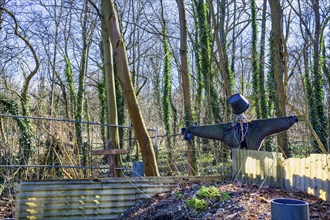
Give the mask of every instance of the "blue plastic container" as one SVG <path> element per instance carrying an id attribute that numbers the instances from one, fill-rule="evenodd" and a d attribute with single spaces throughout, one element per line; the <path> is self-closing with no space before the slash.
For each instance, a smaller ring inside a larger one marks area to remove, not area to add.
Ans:
<path id="1" fill-rule="evenodd" d="M 249 101 L 244 98 L 243 96 L 238 93 L 237 93 L 233 95 L 228 99 L 228 101 L 232 108 L 234 114 L 240 114 L 246 111 L 249 107 Z"/>
<path id="2" fill-rule="evenodd" d="M 145 167 L 144 166 L 144 162 L 139 161 L 135 161 L 134 163 L 133 161 L 133 176 L 135 177 L 144 176 Z"/>
<path id="3" fill-rule="evenodd" d="M 309 220 L 309 210 L 308 203 L 304 201 L 300 200 L 291 199 L 285 198 L 279 198 L 271 200 L 271 219 L 274 220 Z"/>

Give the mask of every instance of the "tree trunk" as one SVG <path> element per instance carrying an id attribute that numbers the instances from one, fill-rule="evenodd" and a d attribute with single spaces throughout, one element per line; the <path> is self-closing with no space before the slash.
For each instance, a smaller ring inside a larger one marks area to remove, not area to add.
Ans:
<path id="1" fill-rule="evenodd" d="M 118 119 L 117 102 L 116 95 L 115 80 L 113 64 L 112 46 L 110 40 L 110 36 L 108 26 L 109 28 L 109 19 L 111 15 L 109 1 L 105 0 L 102 0 L 102 16 L 101 20 L 102 24 L 102 37 L 104 56 L 105 80 L 105 85 L 106 89 L 108 121 L 111 125 L 112 124 L 118 125 Z M 119 148 L 119 138 L 118 127 L 109 127 L 109 132 L 108 137 L 113 149 Z M 115 163 L 115 167 L 119 167 L 121 160 L 119 155 L 115 155 L 114 158 Z M 120 176 L 121 172 L 119 170 L 115 170 L 115 176 Z"/>
<path id="2" fill-rule="evenodd" d="M 327 143 L 327 132 L 326 134 L 327 121 L 325 115 L 324 97 L 323 84 L 321 67 L 320 62 L 320 37 L 321 33 L 320 14 L 319 0 L 313 0 L 313 6 L 315 25 L 315 30 L 313 44 L 313 72 L 314 102 L 315 114 L 312 121 L 313 127 L 320 138 L 323 144 L 326 145 Z"/>
<path id="3" fill-rule="evenodd" d="M 253 96 L 252 94 L 253 100 L 253 105 L 255 109 L 257 118 L 259 119 L 261 118 L 260 99 L 261 99 L 260 94 L 260 84 L 259 78 L 260 80 L 258 65 L 258 58 L 259 60 L 257 49 L 257 38 L 258 30 L 257 26 L 258 26 L 257 22 L 257 18 L 256 5 L 255 0 L 251 0 L 251 11 L 252 23 L 251 21 L 252 29 L 252 40 L 251 55 L 252 75 L 252 82 Z"/>
<path id="4" fill-rule="evenodd" d="M 226 64 L 226 61 L 224 49 L 225 47 L 222 42 L 226 38 L 221 39 L 219 36 L 218 31 L 214 9 L 212 3 L 213 2 L 209 0 L 210 14 L 211 14 L 213 27 L 215 31 L 214 35 L 215 37 L 219 59 L 220 69 L 221 75 L 223 79 L 224 82 L 223 82 L 225 93 L 225 98 L 229 98 L 232 94 L 232 87 L 231 78 L 229 73 L 227 70 L 226 66 L 228 63 Z M 224 33 L 224 29 L 222 32 Z"/>
<path id="5" fill-rule="evenodd" d="M 268 114 L 267 107 L 267 103 L 265 87 L 265 67 L 264 69 L 265 63 L 265 51 L 266 31 L 266 20 L 267 4 L 267 0 L 263 0 L 262 18 L 261 33 L 260 46 L 259 75 L 259 88 L 260 98 L 261 118 L 267 118 Z"/>
<path id="6" fill-rule="evenodd" d="M 50 107 L 49 116 L 52 117 L 52 116 L 55 111 L 54 107 L 55 91 L 55 85 L 56 73 L 57 55 L 59 36 L 59 28 L 60 22 L 62 18 L 62 10 L 61 8 L 60 13 L 61 14 L 57 15 L 57 11 L 59 7 L 57 4 L 57 1 L 55 1 L 54 4 L 54 11 L 55 31 L 54 42 L 53 55 L 53 59 L 51 63 L 50 61 L 50 65 L 52 69 L 51 83 L 50 100 Z M 51 132 L 51 128 L 50 126 L 50 130 Z M 60 7 L 62 6 L 61 4 Z"/>
<path id="7" fill-rule="evenodd" d="M 195 47 L 194 53 L 195 61 L 195 78 L 197 78 L 196 83 L 192 85 L 195 87 L 195 97 L 194 108 L 196 116 L 196 121 L 198 124 L 201 123 L 201 114 L 202 90 L 203 90 L 202 77 L 201 62 L 200 47 L 197 46 L 200 45 L 200 31 L 198 15 L 197 10 L 197 5 L 196 0 L 193 6 L 193 15 L 195 31 L 195 43 L 194 47 Z M 197 141 L 197 146 L 200 146 L 200 141 Z"/>
<path id="8" fill-rule="evenodd" d="M 271 115 L 269 110 L 267 107 L 267 100 L 265 84 L 265 53 L 266 33 L 266 24 L 267 0 L 263 0 L 262 16 L 261 33 L 260 46 L 259 67 L 259 86 L 260 102 L 261 118 L 266 118 Z M 267 151 L 272 151 L 271 142 L 271 138 L 267 137 L 264 142 L 264 149 Z"/>
<path id="9" fill-rule="evenodd" d="M 180 68 L 182 81 L 183 101 L 184 101 L 185 125 L 188 127 L 194 121 L 192 113 L 193 112 L 192 107 L 191 101 L 190 86 L 189 76 L 188 55 L 187 30 L 187 24 L 185 6 L 184 0 L 176 0 L 178 6 L 180 26 L 180 48 L 181 64 Z M 187 141 L 188 157 L 188 175 L 195 175 L 197 171 L 197 165 L 196 150 L 194 141 L 193 139 L 188 142 Z"/>
<path id="10" fill-rule="evenodd" d="M 212 37 L 210 24 L 207 19 L 208 11 L 207 3 L 203 0 L 199 0 L 195 2 L 197 15 L 198 19 L 199 39 L 199 45 L 196 46 L 200 48 L 201 60 L 201 69 L 203 77 L 203 84 L 205 92 L 206 102 L 205 109 L 206 107 L 206 118 L 205 123 L 211 123 L 213 117 L 216 121 L 220 121 L 219 104 L 218 96 L 215 89 L 214 78 L 214 71 L 211 64 L 211 49 Z"/>
<path id="11" fill-rule="evenodd" d="M 35 66 L 26 76 L 23 83 L 23 87 L 20 96 L 20 100 L 22 108 L 22 114 L 25 116 L 30 116 L 30 105 L 28 91 L 32 78 L 36 75 L 40 65 L 38 57 L 36 52 L 28 40 L 19 33 L 19 25 L 14 14 L 5 8 L 1 7 L 3 5 L 0 5 L 0 10 L 5 12 L 13 19 L 14 23 L 14 33 L 19 39 L 23 41 L 25 45 L 29 48 L 34 60 Z M 21 148 L 20 149 L 22 153 L 21 164 L 28 164 L 30 157 L 34 150 L 34 145 L 32 135 L 32 125 L 30 119 L 26 118 L 22 120 L 18 119 L 17 121 L 22 133 L 20 139 Z M 14 107 L 14 112 L 18 115 L 17 107 Z"/>
<path id="12" fill-rule="evenodd" d="M 87 17 L 88 9 L 87 0 L 85 0 L 84 5 L 85 3 L 85 9 L 83 19 L 82 40 L 83 40 L 82 45 L 82 51 L 79 70 L 78 89 L 76 100 L 75 119 L 77 122 L 75 123 L 77 146 L 79 150 L 83 150 L 82 128 L 82 124 L 80 122 L 82 119 L 83 110 L 83 106 L 85 87 L 85 80 L 87 72 L 88 60 L 89 49 L 90 43 L 87 36 L 87 23 L 88 15 Z M 88 155 L 83 155 L 83 161 L 88 161 L 84 158 Z M 86 163 L 82 165 L 86 166 Z"/>
<path id="13" fill-rule="evenodd" d="M 279 1 L 275 1 L 269 0 L 270 10 L 271 8 L 272 33 L 273 55 L 272 53 L 273 59 L 273 67 L 275 83 L 276 99 L 276 116 L 281 117 L 286 116 L 286 109 L 285 105 L 286 101 L 286 97 L 283 80 L 284 78 L 283 73 L 284 75 L 283 52 L 283 46 L 282 35 L 283 37 L 282 9 Z M 281 132 L 277 137 L 279 147 L 282 149 L 287 157 L 289 156 L 288 143 L 287 132 Z"/>
<path id="14" fill-rule="evenodd" d="M 130 77 L 129 65 L 123 39 L 121 33 L 119 29 L 118 18 L 117 13 L 114 6 L 114 2 L 110 0 L 110 11 L 109 26 L 111 42 L 114 48 L 115 57 L 117 65 L 118 71 L 118 77 L 125 97 L 126 101 L 132 124 L 140 146 L 143 160 L 145 164 L 145 174 L 148 176 L 159 176 L 158 168 L 155 156 L 152 142 L 148 133 L 140 110 L 138 104 Z"/>
<path id="15" fill-rule="evenodd" d="M 100 123 L 105 124 L 107 123 L 106 118 L 106 102 L 105 85 L 105 75 L 100 82 L 98 82 L 96 86 L 97 87 L 99 104 L 100 106 L 100 112 L 99 119 Z M 100 130 L 100 134 L 102 141 L 103 145 L 103 149 L 106 149 L 106 128 L 105 126 L 101 126 Z"/>
<path id="16" fill-rule="evenodd" d="M 163 82 L 163 97 L 162 101 L 163 105 L 163 120 L 165 128 L 166 133 L 167 157 L 167 175 L 172 176 L 173 158 L 173 145 L 171 137 L 172 132 L 173 128 L 171 122 L 173 119 L 173 115 L 171 109 L 171 99 L 172 99 L 171 95 L 172 91 L 171 78 L 171 58 L 168 39 L 167 36 L 167 31 L 166 22 L 164 17 L 163 10 L 162 0 L 160 2 L 161 6 L 162 32 L 162 41 L 164 53 Z"/>
<path id="17" fill-rule="evenodd" d="M 322 66 L 323 72 L 326 77 L 328 86 L 327 87 L 327 107 L 328 113 L 327 117 L 328 121 L 328 130 L 327 128 L 328 136 L 327 145 L 324 146 L 327 146 L 327 151 L 330 152 L 330 120 L 329 122 L 330 118 L 330 70 L 328 64 L 327 66 L 326 58 L 327 60 L 326 53 L 326 47 L 324 43 L 324 38 L 323 36 L 321 41 L 322 59 Z"/>
<path id="18" fill-rule="evenodd" d="M 236 42 L 237 41 L 233 40 L 232 44 L 231 57 L 231 71 L 234 75 L 235 71 L 235 62 L 236 54 L 235 56 L 236 50 Z M 236 39 L 235 38 L 236 32 L 236 20 L 237 12 L 236 14 L 237 10 L 237 3 L 235 0 L 233 4 L 234 4 L 233 18 L 233 22 L 232 39 Z"/>

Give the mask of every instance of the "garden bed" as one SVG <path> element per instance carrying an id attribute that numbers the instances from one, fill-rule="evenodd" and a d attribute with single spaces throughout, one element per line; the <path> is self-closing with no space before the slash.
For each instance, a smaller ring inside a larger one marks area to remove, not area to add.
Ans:
<path id="1" fill-rule="evenodd" d="M 152 219 L 156 220 L 167 219 L 245 219 L 271 219 L 271 206 L 270 201 L 275 198 L 289 198 L 303 200 L 309 203 L 309 209 L 310 219 L 330 219 L 330 203 L 301 192 L 284 190 L 280 188 L 266 186 L 261 188 L 256 185 L 245 185 L 223 184 L 219 185 L 201 184 L 195 184 L 182 187 L 166 193 L 157 194 L 153 198 L 139 202 L 136 206 L 128 210 L 120 216 L 120 219 Z"/>

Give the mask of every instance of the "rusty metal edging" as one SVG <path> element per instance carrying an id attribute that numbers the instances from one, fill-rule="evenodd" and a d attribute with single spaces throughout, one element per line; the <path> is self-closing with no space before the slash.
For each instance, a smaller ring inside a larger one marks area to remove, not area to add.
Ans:
<path id="1" fill-rule="evenodd" d="M 23 181 L 17 185 L 15 219 L 113 219 L 130 207 L 135 205 L 138 200 L 151 197 L 155 194 L 176 188 L 179 183 L 210 182 L 222 182 L 228 179 L 228 177 L 214 176 L 196 176 L 186 177 L 183 176 L 179 177 L 148 177 L 126 178 L 98 179 L 53 180 L 39 180 Z"/>

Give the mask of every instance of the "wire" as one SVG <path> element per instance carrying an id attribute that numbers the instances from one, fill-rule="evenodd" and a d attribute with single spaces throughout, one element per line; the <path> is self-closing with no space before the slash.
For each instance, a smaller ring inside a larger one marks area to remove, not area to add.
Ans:
<path id="1" fill-rule="evenodd" d="M 113 124 L 105 124 L 97 122 L 91 122 L 76 120 L 65 119 L 57 118 L 50 118 L 34 116 L 22 116 L 16 115 L 0 114 L 0 117 L 15 118 L 20 118 L 33 119 L 40 120 L 55 121 L 59 121 L 73 123 L 79 123 L 86 124 L 104 126 L 111 127 L 126 128 L 131 129 L 134 127 L 130 126 L 126 126 Z M 157 131 L 157 129 L 148 129 L 146 130 L 153 131 Z"/>
<path id="2" fill-rule="evenodd" d="M 78 166 L 60 165 L 0 165 L 0 168 L 56 168 L 63 169 L 61 168 L 68 169 L 74 168 L 79 169 L 109 169 L 109 167 L 103 167 L 85 166 Z M 133 170 L 130 168 L 116 168 L 114 169 L 121 170 Z"/>

